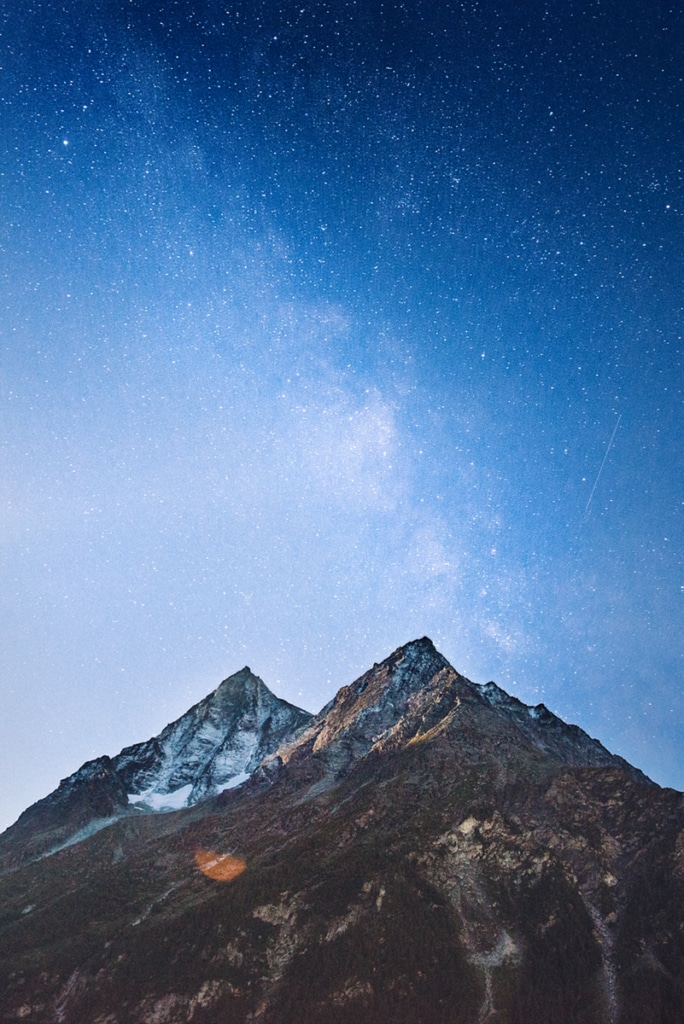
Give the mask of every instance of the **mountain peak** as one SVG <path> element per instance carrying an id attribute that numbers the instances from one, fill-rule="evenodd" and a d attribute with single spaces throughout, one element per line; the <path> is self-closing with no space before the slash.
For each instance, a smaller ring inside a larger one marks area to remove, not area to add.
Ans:
<path id="1" fill-rule="evenodd" d="M 11 849 L 15 839 L 31 836 L 25 847 L 31 860 L 52 852 L 127 815 L 180 809 L 245 782 L 262 760 L 309 721 L 312 715 L 276 697 L 246 665 L 150 740 L 128 746 L 113 758 L 104 757 L 88 762 L 61 783 L 55 791 L 25 811 L 3 836 L 0 845 Z M 12 863 L 12 853 L 0 858 L 5 864 Z"/>
<path id="2" fill-rule="evenodd" d="M 411 641 L 399 648 L 399 650 L 405 650 L 408 648 L 415 648 L 413 647 L 426 648 L 436 650 L 434 643 L 431 638 L 426 635 Z"/>
<path id="3" fill-rule="evenodd" d="M 447 684 L 472 687 L 472 695 L 477 699 L 475 686 L 457 674 L 427 636 L 400 647 L 381 663 L 377 663 L 350 685 L 342 687 L 333 699 L 294 742 L 279 750 L 269 761 L 268 770 L 273 762 L 298 764 L 314 755 L 321 767 L 323 777 L 316 786 L 326 786 L 345 773 L 360 757 L 364 757 L 371 749 L 380 747 L 399 729 L 414 705 L 422 699 L 430 700 Z"/>
<path id="4" fill-rule="evenodd" d="M 224 679 L 219 686 L 199 703 L 210 702 L 218 698 L 234 700 L 239 698 L 243 695 L 256 694 L 260 692 L 270 694 L 271 692 L 261 678 L 255 675 L 247 665 L 239 671 Z"/>
<path id="5" fill-rule="evenodd" d="M 117 770 L 125 775 L 130 802 L 143 805 L 145 809 L 171 809 L 196 803 L 201 799 L 242 783 L 265 756 L 311 718 L 310 714 L 276 697 L 263 682 L 246 667 L 225 679 L 213 692 L 168 726 L 154 740 L 125 749 L 114 761 Z"/>

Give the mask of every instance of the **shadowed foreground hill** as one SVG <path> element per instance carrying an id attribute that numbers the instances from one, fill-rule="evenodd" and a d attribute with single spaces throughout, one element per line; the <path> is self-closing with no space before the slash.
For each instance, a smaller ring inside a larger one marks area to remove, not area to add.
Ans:
<path id="1" fill-rule="evenodd" d="M 566 725 L 542 707 L 528 708 L 493 685 L 477 686 L 455 672 L 426 638 L 405 646 L 342 691 L 301 733 L 267 757 L 245 784 L 174 813 L 127 815 L 84 840 L 0 878 L 0 964 L 4 985 L 0 1019 L 71 1024 L 220 1024 L 350 1024 L 354 1022 L 420 1024 L 673 1024 L 684 1021 L 684 796 L 661 788 L 575 727 Z"/>

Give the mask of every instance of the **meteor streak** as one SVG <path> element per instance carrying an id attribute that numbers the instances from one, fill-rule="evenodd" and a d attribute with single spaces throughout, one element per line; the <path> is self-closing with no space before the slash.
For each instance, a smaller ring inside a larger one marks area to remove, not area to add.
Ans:
<path id="1" fill-rule="evenodd" d="M 584 512 L 583 521 L 586 520 L 589 509 L 597 486 L 607 458 L 613 444 L 615 436 L 623 414 L 619 414 L 618 419 L 616 423 L 605 453 L 588 499 Z"/>

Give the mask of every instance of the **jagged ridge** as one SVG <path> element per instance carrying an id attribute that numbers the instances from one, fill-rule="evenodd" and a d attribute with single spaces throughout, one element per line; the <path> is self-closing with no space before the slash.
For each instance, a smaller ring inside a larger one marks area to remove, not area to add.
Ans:
<path id="1" fill-rule="evenodd" d="M 619 767 L 639 781 L 648 781 L 640 771 L 612 753 L 577 726 L 566 724 L 542 704 L 532 707 L 507 694 L 494 683 L 475 684 L 457 672 L 426 636 L 402 647 L 340 691 L 297 738 L 267 757 L 258 772 L 270 782 L 286 767 L 295 772 L 297 764 L 305 764 L 309 776 L 313 765 L 318 769 L 313 794 L 346 776 L 363 758 L 450 734 L 462 746 L 468 733 L 475 736 L 475 744 L 501 734 L 502 752 L 517 760 L 510 733 L 518 737 L 518 742 L 556 763 L 575 766 L 608 765 Z"/>

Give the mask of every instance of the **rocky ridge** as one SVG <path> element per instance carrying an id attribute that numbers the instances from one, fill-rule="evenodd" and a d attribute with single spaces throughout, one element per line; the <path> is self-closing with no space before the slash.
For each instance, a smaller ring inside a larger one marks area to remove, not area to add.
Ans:
<path id="1" fill-rule="evenodd" d="M 380 665 L 375 665 L 350 686 L 343 686 L 332 700 L 294 740 L 267 757 L 258 772 L 271 781 L 285 766 L 294 773 L 299 762 L 320 772 L 316 792 L 345 775 L 365 757 L 436 739 L 441 733 L 454 728 L 463 733 L 463 721 L 474 715 L 473 726 L 479 736 L 502 731 L 501 741 L 510 748 L 512 738 L 530 748 L 530 753 L 569 766 L 614 765 L 641 782 L 649 782 L 643 774 L 576 726 L 566 724 L 541 704 L 531 707 L 509 695 L 493 682 L 479 686 L 457 673 L 426 636 L 397 650 Z M 501 766 L 512 762 L 510 749 Z"/>

